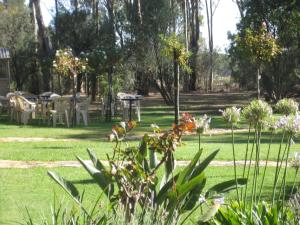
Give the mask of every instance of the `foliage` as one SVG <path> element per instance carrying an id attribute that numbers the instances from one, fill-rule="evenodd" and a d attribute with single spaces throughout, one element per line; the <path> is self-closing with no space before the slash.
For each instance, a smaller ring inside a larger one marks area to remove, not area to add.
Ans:
<path id="1" fill-rule="evenodd" d="M 230 34 L 231 45 L 229 50 L 232 72 L 236 80 L 244 87 L 252 89 L 255 83 L 255 75 L 257 68 L 257 63 L 260 63 L 262 83 L 267 98 L 273 101 L 277 101 L 285 97 L 290 97 L 296 95 L 296 85 L 300 82 L 297 76 L 299 53 L 298 43 L 299 37 L 296 31 L 299 26 L 299 7 L 295 1 L 284 1 L 276 2 L 269 0 L 261 1 L 243 1 L 243 11 L 241 21 L 237 24 L 238 34 Z M 262 51 L 259 49 L 266 49 L 267 52 Z M 248 44 L 245 42 L 248 35 Z"/>
<path id="2" fill-rule="evenodd" d="M 237 206 L 228 207 L 226 212 L 221 210 L 215 221 L 216 224 L 282 224 L 287 224 L 284 222 L 288 221 L 292 224 L 296 224 L 295 217 L 292 212 L 285 208 L 285 201 L 287 194 L 287 174 L 289 154 L 292 141 L 296 134 L 300 131 L 298 111 L 294 114 L 284 115 L 275 122 L 272 116 L 272 108 L 266 102 L 259 100 L 255 100 L 243 109 L 242 114 L 249 126 L 248 139 L 244 161 L 243 173 L 242 178 L 247 178 L 248 182 L 245 189 L 239 193 L 237 188 Z M 265 177 L 274 133 L 278 129 L 282 129 L 282 137 L 277 157 L 272 196 L 272 204 L 270 208 L 265 202 L 261 202 L 261 195 L 264 184 Z M 231 125 L 232 131 L 232 141 L 235 179 L 237 184 L 237 176 L 233 124 L 236 125 L 239 120 L 240 114 L 239 110 L 235 107 L 231 107 L 221 111 L 224 119 Z M 262 174 L 260 171 L 260 149 L 263 129 L 265 125 L 271 126 L 271 136 L 265 164 Z M 248 185 L 251 181 L 252 189 L 250 193 L 251 200 L 249 206 L 247 203 Z M 291 194 L 294 188 L 298 171 L 297 168 Z M 253 136 L 251 141 L 250 135 L 252 126 L 254 130 Z M 250 171 L 254 174 L 252 180 L 249 179 Z M 284 151 L 282 153 L 282 147 L 285 143 Z M 253 160 L 254 168 L 250 168 Z M 279 186 L 278 194 L 276 197 L 276 191 Z M 281 178 L 281 183 L 278 187 L 278 183 Z M 291 102 L 291 100 L 285 100 L 285 102 Z M 285 172 L 280 173 L 281 169 Z M 252 147 L 249 147 L 251 143 L 252 141 Z M 262 182 L 259 184 L 259 179 Z M 278 216 L 280 220 L 276 217 Z"/>
<path id="3" fill-rule="evenodd" d="M 162 55 L 166 57 L 171 60 L 173 60 L 174 56 L 180 67 L 188 72 L 191 72 L 191 70 L 188 65 L 188 60 L 190 56 L 190 53 L 186 51 L 186 49 L 183 44 L 179 41 L 175 34 L 173 34 L 168 37 L 161 36 L 161 40 L 164 46 L 162 50 L 161 51 Z"/>
<path id="4" fill-rule="evenodd" d="M 27 89 L 32 86 L 31 81 L 35 81 L 35 86 L 39 86 L 39 82 L 34 79 L 35 74 L 34 67 L 33 63 L 35 62 L 35 49 L 34 36 L 33 34 L 34 28 L 31 23 L 29 13 L 29 9 L 24 6 L 23 1 L 19 0 L 20 1 L 9 1 L 9 10 L 0 10 L 0 17 L 2 18 L 0 21 L 0 46 L 8 48 L 10 51 L 11 60 L 10 67 L 11 65 L 12 81 L 18 90 Z M 31 77 L 33 79 L 27 79 Z"/>
<path id="5" fill-rule="evenodd" d="M 289 206 L 291 210 L 294 214 L 295 216 L 295 220 L 299 222 L 300 220 L 300 196 L 299 191 L 297 192 L 290 198 L 288 206 Z"/>
<path id="6" fill-rule="evenodd" d="M 112 207 L 114 212 L 122 209 L 126 223 L 130 222 L 140 210 L 147 211 L 152 209 L 157 217 L 161 212 L 166 218 L 164 224 L 175 224 L 179 222 L 183 214 L 189 213 L 182 221 L 186 221 L 193 212 L 204 204 L 209 206 L 207 210 L 199 217 L 199 221 L 207 221 L 215 214 L 220 204 L 215 198 L 219 198 L 220 194 L 227 192 L 238 187 L 242 186 L 246 183 L 246 179 L 238 179 L 237 182 L 232 180 L 211 186 L 206 192 L 203 191 L 206 181 L 205 170 L 209 164 L 214 158 L 219 150 L 214 151 L 205 159 L 200 162 L 199 159 L 203 150 L 201 148 L 189 164 L 180 171 L 175 173 L 175 160 L 173 155 L 181 141 L 181 137 L 185 132 L 189 132 L 196 128 L 195 120 L 190 114 L 184 114 L 179 125 L 173 125 L 173 129 L 162 133 L 157 125 L 153 125 L 154 132 L 153 135 L 145 135 L 138 147 L 127 146 L 126 149 L 122 148 L 122 142 L 126 136 L 136 125 L 135 121 L 122 122 L 118 125 L 113 126 L 111 135 L 109 135 L 109 139 L 115 142 L 114 152 L 112 157 L 107 156 L 110 165 L 106 168 L 101 161 L 97 159 L 92 151 L 88 149 L 88 153 L 93 164 L 88 163 L 77 157 L 79 161 L 97 183 L 108 199 Z M 79 193 L 74 185 L 53 172 L 49 172 L 50 176 L 71 195 L 76 202 L 82 207 Z M 161 168 L 165 168 L 165 174 L 159 183 L 157 173 Z M 198 202 L 199 196 L 205 196 L 205 201 Z M 153 224 L 159 223 L 159 220 L 154 219 Z M 157 158 L 157 154 L 161 155 L 160 161 Z M 143 221 L 144 217 L 140 219 Z"/>
<path id="7" fill-rule="evenodd" d="M 285 115 L 294 114 L 298 111 L 299 107 L 299 105 L 294 99 L 290 99 L 284 98 L 277 102 L 276 106 L 275 106 L 277 111 L 280 113 Z"/>
<path id="8" fill-rule="evenodd" d="M 236 202 L 232 202 L 229 206 L 220 208 L 219 212 L 218 212 L 213 220 L 208 224 L 212 224 L 219 225 L 219 224 L 226 225 L 238 225 L 242 224 L 253 225 L 268 225 L 272 224 L 285 225 L 289 224 L 290 225 L 297 225 L 299 221 L 298 222 L 294 214 L 290 208 L 285 208 L 282 214 L 281 206 L 270 206 L 267 202 L 262 202 L 254 206 L 252 210 L 245 211 L 243 207 L 239 206 Z"/>
<path id="9" fill-rule="evenodd" d="M 274 39 L 271 34 L 267 32 L 267 30 L 265 24 L 261 24 L 263 25 L 257 29 L 259 30 L 256 30 L 249 28 L 246 29 L 245 32 L 242 37 L 240 36 L 237 37 L 236 42 L 237 45 L 241 45 L 245 50 L 246 51 L 250 51 L 251 56 L 250 57 L 254 58 L 254 62 L 258 64 L 262 62 L 268 62 L 278 54 L 282 51 L 278 45 L 277 45 L 275 37 Z"/>
<path id="10" fill-rule="evenodd" d="M 56 72 L 62 75 L 68 76 L 72 75 L 73 76 L 77 76 L 79 72 L 80 73 L 85 71 L 86 69 L 87 64 L 88 60 L 87 58 L 83 59 L 77 58 L 79 57 L 74 57 L 73 52 L 72 54 L 72 49 L 68 48 L 70 49 L 65 49 L 57 50 L 56 52 L 55 59 L 53 62 L 53 66 Z"/>

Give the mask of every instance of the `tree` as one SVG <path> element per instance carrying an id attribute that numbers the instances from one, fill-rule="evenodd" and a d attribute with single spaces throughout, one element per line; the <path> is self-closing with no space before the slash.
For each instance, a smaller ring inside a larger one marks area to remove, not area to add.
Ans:
<path id="1" fill-rule="evenodd" d="M 49 91 L 50 89 L 50 76 L 51 76 L 49 63 L 49 59 L 51 55 L 52 47 L 50 40 L 46 32 L 46 28 L 44 24 L 43 18 L 40 5 L 40 0 L 30 0 L 29 5 L 31 9 L 31 13 L 32 21 L 34 27 L 36 38 L 38 45 L 37 50 L 37 54 L 38 54 L 35 60 L 37 62 L 35 66 L 37 67 L 41 66 L 41 68 L 43 76 L 43 90 L 45 91 Z M 37 71 L 39 71 L 39 68 L 36 68 Z M 37 23 L 37 27 L 35 27 L 36 25 Z"/>
<path id="2" fill-rule="evenodd" d="M 162 54 L 170 60 L 172 59 L 173 61 L 174 84 L 174 113 L 175 115 L 174 122 L 177 126 L 179 123 L 179 67 L 180 67 L 188 72 L 192 71 L 189 69 L 188 64 L 188 59 L 190 55 L 186 50 L 184 46 L 178 39 L 175 34 L 170 35 L 172 36 L 166 37 L 162 37 L 162 40 L 164 44 L 164 47 L 162 51 Z"/>
<path id="3" fill-rule="evenodd" d="M 10 49 L 11 59 L 11 69 L 13 82 L 17 90 L 25 90 L 31 87 L 30 82 L 34 79 L 28 79 L 29 76 L 32 76 L 34 69 L 32 64 L 34 55 L 34 35 L 33 37 L 34 30 L 30 18 L 29 13 L 29 9 L 24 5 L 24 1 L 20 0 L 18 1 L 8 2 L 6 5 L 6 10 L 0 10 L 0 17 L 2 18 L 0 21 L 0 46 L 4 46 Z M 39 85 L 39 80 L 36 81 L 35 86 L 38 87 Z"/>
<path id="4" fill-rule="evenodd" d="M 275 2 L 268 0 L 263 1 L 243 1 L 243 9 L 244 15 L 237 27 L 238 31 L 238 35 L 231 35 L 232 44 L 229 51 L 231 60 L 231 65 L 233 73 L 239 82 L 253 89 L 254 83 L 257 91 L 258 86 L 257 80 L 259 71 L 261 78 L 260 85 L 260 89 L 264 90 L 265 96 L 272 101 L 277 101 L 286 96 L 296 95 L 296 86 L 299 82 L 297 75 L 297 68 L 299 65 L 299 31 L 299 13 L 298 15 L 299 8 L 295 1 L 287 1 Z M 257 46 L 267 45 L 269 39 L 271 46 L 264 47 L 269 50 L 271 57 L 268 61 L 266 58 L 258 60 L 253 58 L 255 51 L 259 56 L 260 54 L 256 47 L 252 49 L 243 47 L 243 45 L 237 44 L 236 39 L 245 37 L 247 28 L 254 36 L 258 37 L 261 32 L 261 42 L 257 41 Z M 281 50 L 277 55 L 272 56 L 272 43 L 276 45 L 275 50 L 279 45 Z"/>
<path id="5" fill-rule="evenodd" d="M 213 65 L 214 67 L 213 56 L 214 47 L 213 40 L 213 18 L 215 11 L 217 8 L 220 1 L 221 0 L 218 0 L 215 4 L 213 0 L 205 0 L 206 11 L 207 25 L 208 30 L 209 54 L 209 82 L 208 89 L 211 91 L 213 91 L 213 85 L 214 73 L 213 75 L 214 70 Z"/>

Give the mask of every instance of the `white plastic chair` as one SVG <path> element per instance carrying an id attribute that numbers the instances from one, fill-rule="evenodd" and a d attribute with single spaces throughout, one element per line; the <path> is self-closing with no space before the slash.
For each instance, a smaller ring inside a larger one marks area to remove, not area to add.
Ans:
<path id="1" fill-rule="evenodd" d="M 57 121 L 58 118 L 59 120 L 60 121 L 58 122 L 63 123 L 63 118 L 65 118 L 65 121 L 68 128 L 70 127 L 69 120 L 70 101 L 71 100 L 62 97 L 58 97 L 56 96 L 53 101 L 54 101 L 54 110 L 49 110 L 50 113 L 52 117 L 53 123 L 53 127 L 56 127 Z M 48 121 L 50 122 L 50 116 Z"/>
<path id="2" fill-rule="evenodd" d="M 16 116 L 17 114 L 17 121 L 20 123 L 24 123 L 22 124 L 27 125 L 29 119 L 32 114 L 35 113 L 36 108 L 36 104 L 33 102 L 29 101 L 25 98 L 23 96 L 19 96 L 17 95 L 15 96 L 14 96 L 16 101 L 15 106 Z"/>
<path id="3" fill-rule="evenodd" d="M 76 120 L 77 124 L 80 124 L 80 115 L 82 115 L 83 121 L 85 126 L 88 126 L 88 111 L 91 100 L 91 97 L 88 97 L 88 98 L 82 101 L 83 102 L 78 102 L 76 105 Z"/>

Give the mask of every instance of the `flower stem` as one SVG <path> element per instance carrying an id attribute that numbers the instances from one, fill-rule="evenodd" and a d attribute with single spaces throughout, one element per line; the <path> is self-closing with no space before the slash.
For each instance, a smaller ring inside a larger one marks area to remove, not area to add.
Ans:
<path id="1" fill-rule="evenodd" d="M 286 177 L 287 171 L 288 161 L 291 143 L 291 138 L 292 140 L 291 136 L 288 141 L 288 147 L 286 156 L 285 161 L 284 173 L 282 181 L 280 188 L 280 195 L 282 191 L 283 192 L 282 199 L 282 206 L 284 206 L 285 197 L 286 189 Z"/>
<path id="2" fill-rule="evenodd" d="M 282 136 L 281 142 L 279 148 L 277 159 L 275 174 L 274 182 L 273 186 L 272 199 L 272 206 L 274 205 L 275 199 L 276 185 L 277 187 L 278 175 L 279 175 L 278 172 L 280 157 L 283 141 L 285 136 L 285 131 Z"/>
<path id="3" fill-rule="evenodd" d="M 232 133 L 231 131 L 232 135 L 232 148 L 233 152 L 234 166 L 234 172 L 236 187 L 237 198 L 239 206 L 240 206 L 240 198 L 238 190 L 237 174 L 236 162 L 235 149 L 234 140 L 234 136 L 233 125 L 232 125 L 231 129 Z"/>
<path id="4" fill-rule="evenodd" d="M 248 156 L 249 149 L 250 135 L 250 131 L 251 127 L 249 124 L 248 134 L 247 143 L 244 162 L 243 169 L 243 173 L 242 177 L 245 178 L 246 168 Z M 241 191 L 241 198 L 243 202 L 243 191 Z"/>
<path id="5" fill-rule="evenodd" d="M 269 158 L 270 151 L 273 140 L 274 134 L 273 130 L 271 134 L 271 139 L 269 144 L 266 158 L 266 161 L 263 173 L 261 184 L 259 194 L 258 201 L 260 201 L 262 190 L 264 182 L 266 172 Z"/>
<path id="6" fill-rule="evenodd" d="M 256 132 L 254 132 L 254 136 L 252 146 L 250 157 L 249 159 L 250 159 L 249 165 L 248 166 L 247 177 L 247 181 L 244 194 L 244 201 L 246 200 L 248 185 L 248 184 L 250 173 L 252 163 L 252 159 L 254 150 L 255 143 L 257 138 Z M 246 207 L 246 204 L 245 205 Z"/>

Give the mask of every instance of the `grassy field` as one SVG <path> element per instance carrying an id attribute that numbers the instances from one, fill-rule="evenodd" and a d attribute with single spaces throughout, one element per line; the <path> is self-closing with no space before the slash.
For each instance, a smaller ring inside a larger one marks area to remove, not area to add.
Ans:
<path id="1" fill-rule="evenodd" d="M 17 221 L 21 221 L 26 214 L 25 207 L 27 207 L 33 218 L 38 219 L 44 215 L 49 216 L 50 212 L 50 208 L 53 203 L 54 197 L 54 193 L 59 199 L 63 199 L 66 205 L 70 205 L 72 202 L 69 196 L 67 196 L 63 190 L 46 175 L 47 169 L 43 168 L 36 168 L 34 169 L 2 169 L 0 179 L 1 184 L 0 189 L 0 224 L 10 225 Z M 85 204 L 87 205 L 94 202 L 101 192 L 97 185 L 93 183 L 86 171 L 81 168 L 56 168 L 50 170 L 58 172 L 61 175 L 74 183 L 78 189 L 82 191 L 85 190 Z M 221 172 L 219 167 L 209 167 L 206 173 L 207 179 L 208 177 L 206 188 L 207 188 L 218 182 L 228 180 L 233 178 L 233 167 L 222 167 Z M 271 188 L 270 187 L 273 181 L 274 168 L 270 168 L 267 172 L 267 175 L 265 181 L 265 187 L 263 191 L 263 196 L 270 196 L 271 192 Z M 232 192 L 225 196 L 227 202 L 234 197 L 235 192 Z M 289 171 L 288 175 L 289 179 L 293 177 L 293 171 Z M 240 175 L 243 170 L 240 169 L 238 171 Z"/>
<path id="2" fill-rule="evenodd" d="M 37 119 L 26 126 L 21 126 L 9 121 L 7 115 L 0 115 L 0 152 L 0 160 L 48 161 L 76 160 L 75 155 L 87 159 L 86 147 L 92 148 L 100 159 L 106 159 L 106 154 L 112 154 L 112 144 L 106 140 L 106 136 L 111 132 L 112 125 L 119 122 L 121 118 L 116 118 L 112 123 L 103 122 L 99 116 L 93 110 L 90 126 L 86 127 L 80 126 L 68 129 L 61 125 L 56 128 L 41 124 Z M 8 225 L 21 220 L 27 206 L 35 219 L 46 213 L 50 212 L 50 206 L 53 202 L 54 192 L 60 198 L 66 198 L 66 205 L 70 200 L 64 193 L 46 174 L 47 168 L 36 168 L 32 169 L 0 169 L 0 224 Z M 227 128 L 217 109 L 232 105 L 243 105 L 249 101 L 249 97 L 236 94 L 226 96 L 210 95 L 195 96 L 191 95 L 184 95 L 181 111 L 188 111 L 197 116 L 203 115 L 205 113 L 212 116 L 211 129 L 223 129 Z M 172 107 L 165 106 L 161 99 L 149 98 L 143 107 L 142 114 L 142 121 L 130 135 L 132 140 L 128 141 L 128 145 L 138 145 L 139 138 L 145 133 L 151 133 L 150 125 L 155 122 L 164 130 L 170 129 L 173 122 Z M 214 150 L 221 149 L 215 160 L 221 160 L 232 161 L 232 155 L 231 134 L 219 134 L 202 136 L 203 158 Z M 90 203 L 100 193 L 98 188 L 90 179 L 89 175 L 81 168 L 54 168 L 63 176 L 74 182 L 80 190 L 86 190 L 86 201 Z M 190 160 L 198 150 L 198 137 L 194 135 L 184 136 L 182 145 L 175 151 L 176 160 Z M 224 180 L 233 179 L 233 167 L 210 167 L 205 175 L 209 177 L 207 187 Z M 244 158 L 247 141 L 247 132 L 237 130 L 235 134 L 236 150 L 236 156 L 240 161 Z M 265 160 L 270 137 L 267 131 L 263 134 L 260 157 Z M 279 132 L 274 139 L 270 155 L 271 161 L 276 159 L 281 136 Z M 273 181 L 274 168 L 269 168 L 266 178 L 265 196 L 270 196 L 270 187 Z M 291 148 L 291 153 L 300 150 L 300 139 L 297 138 Z M 38 141 L 33 140 L 24 142 L 23 138 L 49 138 L 54 140 L 50 141 L 46 139 Z M 237 129 L 247 129 L 247 124 L 242 120 Z M 5 141 L 5 138 L 20 138 L 20 141 L 11 142 Z M 293 170 L 288 170 L 289 179 L 293 178 Z M 234 197 L 231 193 L 228 198 Z"/>

